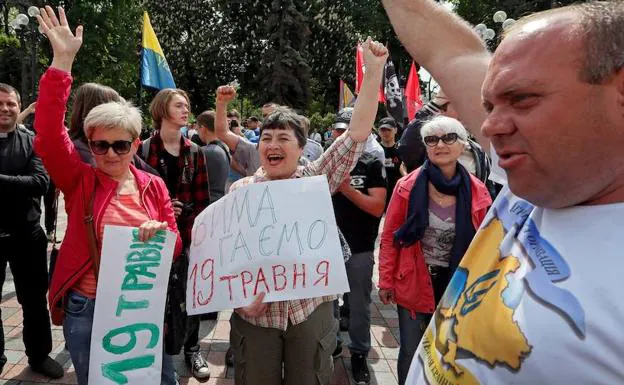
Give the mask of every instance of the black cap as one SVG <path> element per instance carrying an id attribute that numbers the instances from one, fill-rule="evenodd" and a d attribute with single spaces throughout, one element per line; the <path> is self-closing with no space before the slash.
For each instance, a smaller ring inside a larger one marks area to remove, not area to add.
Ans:
<path id="1" fill-rule="evenodd" d="M 395 129 L 397 128 L 397 124 L 395 120 L 393 118 L 389 117 L 384 117 L 386 118 L 382 118 L 379 123 L 379 128 L 380 130 L 386 128 L 391 129 Z"/>

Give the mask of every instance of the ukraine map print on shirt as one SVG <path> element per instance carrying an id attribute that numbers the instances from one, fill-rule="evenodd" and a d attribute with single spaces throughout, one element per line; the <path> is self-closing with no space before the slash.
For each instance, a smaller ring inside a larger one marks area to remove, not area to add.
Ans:
<path id="1" fill-rule="evenodd" d="M 541 235 L 533 217 L 535 209 L 530 203 L 516 197 L 507 190 L 498 197 L 453 277 L 420 344 L 411 369 L 422 370 L 428 385 L 452 384 L 463 385 L 494 383 L 486 373 L 498 368 L 504 368 L 511 375 L 521 371 L 525 360 L 530 356 L 537 341 L 530 341 L 517 318 L 531 317 L 530 314 L 517 315 L 522 299 L 534 301 L 556 313 L 561 320 L 561 328 L 569 328 L 574 338 L 583 339 L 585 334 L 585 310 L 574 294 L 558 285 L 570 278 L 571 272 L 565 258 Z M 466 366 L 469 362 L 471 368 L 478 367 L 479 374 Z"/>

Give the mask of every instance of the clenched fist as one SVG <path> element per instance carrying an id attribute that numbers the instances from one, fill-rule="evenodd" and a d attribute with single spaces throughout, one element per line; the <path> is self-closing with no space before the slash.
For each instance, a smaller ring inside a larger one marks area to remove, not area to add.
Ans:
<path id="1" fill-rule="evenodd" d="M 387 60 L 388 54 L 388 49 L 382 44 L 376 41 L 373 41 L 371 37 L 368 37 L 366 41 L 362 44 L 364 63 L 368 72 L 372 70 L 382 70 Z"/>
<path id="2" fill-rule="evenodd" d="M 222 86 L 218 87 L 216 94 L 216 102 L 219 103 L 228 103 L 230 102 L 236 97 L 237 93 L 234 87 L 233 87 L 229 85 L 224 85 L 226 86 Z"/>

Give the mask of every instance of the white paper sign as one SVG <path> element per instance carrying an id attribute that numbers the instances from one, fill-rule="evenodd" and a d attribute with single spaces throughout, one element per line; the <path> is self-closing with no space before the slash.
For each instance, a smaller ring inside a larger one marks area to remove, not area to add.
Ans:
<path id="1" fill-rule="evenodd" d="M 196 219 L 193 229 L 186 302 L 188 314 L 199 314 L 250 305 L 259 293 L 266 292 L 265 302 L 310 298 L 347 292 L 349 288 L 326 176 L 313 177 L 275 181 L 249 185 L 230 193 L 203 211 Z"/>
<path id="2" fill-rule="evenodd" d="M 176 238 L 174 233 L 167 231 L 159 231 L 157 235 L 145 243 L 138 241 L 138 229 L 130 227 L 105 226 L 90 350 L 89 383 L 98 385 L 115 384 L 159 385 L 161 381 L 162 353 L 164 311 L 169 275 Z"/>

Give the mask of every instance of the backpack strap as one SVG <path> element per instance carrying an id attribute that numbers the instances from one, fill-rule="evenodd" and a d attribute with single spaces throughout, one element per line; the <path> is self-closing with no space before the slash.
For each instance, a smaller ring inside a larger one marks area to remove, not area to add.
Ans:
<path id="1" fill-rule="evenodd" d="M 142 159 L 147 162 L 147 161 L 149 154 L 151 137 L 144 140 L 141 145 L 141 149 Z"/>
<path id="2" fill-rule="evenodd" d="M 195 177 L 197 170 L 198 159 L 200 148 L 196 143 L 190 142 L 191 144 L 190 152 L 191 156 L 191 161 L 189 165 L 191 177 L 192 181 Z"/>
<path id="3" fill-rule="evenodd" d="M 225 144 L 218 140 L 215 140 L 207 144 L 216 145 L 222 149 L 226 154 L 228 160 L 228 164 L 232 163 L 231 162 L 231 156 L 229 150 L 225 145 Z"/>

